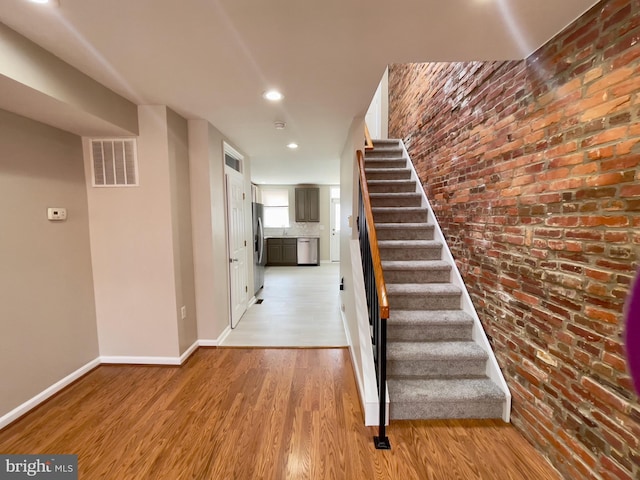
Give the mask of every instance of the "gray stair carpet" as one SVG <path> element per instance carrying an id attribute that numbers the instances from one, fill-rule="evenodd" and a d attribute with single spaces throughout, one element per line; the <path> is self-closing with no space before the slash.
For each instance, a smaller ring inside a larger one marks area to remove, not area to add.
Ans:
<path id="1" fill-rule="evenodd" d="M 501 418 L 505 399 L 503 391 L 486 376 L 487 353 L 472 340 L 473 318 L 461 310 L 461 290 L 451 283 L 452 266 L 442 259 L 442 244 L 434 239 L 434 225 L 422 200 L 421 186 L 411 179 L 410 165 L 398 140 L 374 140 L 374 148 L 365 152 L 365 168 L 390 308 L 388 323 L 387 364 L 391 419 Z"/>

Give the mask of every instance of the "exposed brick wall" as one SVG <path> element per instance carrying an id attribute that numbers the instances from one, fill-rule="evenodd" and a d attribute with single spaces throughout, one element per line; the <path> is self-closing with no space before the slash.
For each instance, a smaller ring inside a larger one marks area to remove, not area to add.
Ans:
<path id="1" fill-rule="evenodd" d="M 525 61 L 394 65 L 390 67 L 390 136 L 404 140 L 487 331 L 513 394 L 513 422 L 551 461 L 567 479 L 599 478 L 632 480 L 640 478 L 640 406 L 626 369 L 622 340 L 624 304 L 640 255 L 640 4 L 638 0 L 603 1 Z"/>

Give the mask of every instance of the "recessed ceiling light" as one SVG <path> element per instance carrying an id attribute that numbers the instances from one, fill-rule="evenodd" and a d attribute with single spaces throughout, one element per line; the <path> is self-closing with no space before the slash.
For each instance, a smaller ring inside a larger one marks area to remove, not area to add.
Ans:
<path id="1" fill-rule="evenodd" d="M 57 2 L 57 0 L 28 0 L 32 3 L 45 4 L 56 4 Z"/>
<path id="2" fill-rule="evenodd" d="M 288 148 L 292 149 L 296 149 L 298 148 L 298 144 L 293 142 L 287 145 Z"/>
<path id="3" fill-rule="evenodd" d="M 264 98 L 270 101 L 278 101 L 283 99 L 285 97 L 279 91 L 275 90 L 268 90 L 270 91 L 266 91 L 263 95 L 263 99 Z"/>

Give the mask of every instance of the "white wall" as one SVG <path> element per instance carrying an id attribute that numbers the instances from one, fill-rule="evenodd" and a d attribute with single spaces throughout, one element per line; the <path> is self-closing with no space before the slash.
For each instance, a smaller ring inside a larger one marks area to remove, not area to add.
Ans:
<path id="1" fill-rule="evenodd" d="M 99 357 L 89 239 L 89 226 L 81 138 L 0 109 L 0 200 L 3 206 L 0 210 L 0 418 L 49 387 Z M 66 207 L 69 218 L 63 222 L 47 221 L 47 207 Z"/>
<path id="2" fill-rule="evenodd" d="M 347 326 L 351 343 L 350 346 L 357 378 L 361 379 L 363 375 L 363 362 L 361 356 L 361 346 L 358 326 L 357 322 L 356 295 L 353 279 L 351 245 L 351 241 L 358 238 L 356 220 L 358 213 L 358 195 L 355 151 L 364 148 L 363 142 L 364 118 L 355 118 L 352 124 L 349 135 L 341 156 L 341 183 L 340 187 L 341 203 L 340 275 L 344 280 L 344 289 L 341 296 L 344 314 L 347 321 Z M 352 219 L 353 224 L 349 225 L 349 215 Z"/>
<path id="3" fill-rule="evenodd" d="M 214 345 L 229 326 L 229 288 L 224 173 L 223 142 L 227 141 L 231 146 L 244 156 L 246 201 L 245 208 L 245 226 L 248 238 L 248 246 L 252 245 L 252 235 L 250 173 L 250 159 L 232 144 L 214 127 L 205 120 L 189 120 L 189 144 L 194 263 L 196 296 L 196 304 L 199 340 L 204 343 Z M 252 248 L 248 248 L 248 281 L 253 284 L 253 263 Z"/>
<path id="4" fill-rule="evenodd" d="M 370 134 L 373 139 L 384 139 L 388 138 L 388 117 L 389 113 L 388 96 L 388 68 L 386 68 L 380 82 L 377 87 L 370 104 L 365 118 Z"/>
<path id="5" fill-rule="evenodd" d="M 110 131 L 125 135 L 138 134 L 137 110 L 135 104 L 117 94 L 3 24 L 0 23 L 0 85 L 3 89 L 3 94 L 0 98 L 0 108 L 5 108 L 44 122 L 67 127 L 71 130 L 81 134 L 90 134 L 92 130 L 104 133 Z"/>
<path id="6" fill-rule="evenodd" d="M 171 185 L 172 223 L 174 252 L 175 290 L 178 325 L 179 347 L 180 354 L 184 353 L 197 339 L 197 327 L 195 295 L 191 207 L 190 176 L 188 142 L 188 125 L 186 120 L 171 110 L 167 108 L 168 146 Z M 181 307 L 185 308 L 186 316 L 182 320 Z"/>
<path id="7" fill-rule="evenodd" d="M 172 223 L 171 181 L 168 148 L 167 109 L 163 106 L 139 106 L 140 135 L 137 141 L 138 162 L 140 183 L 138 187 L 92 188 L 89 143 L 85 140 L 85 169 L 87 173 L 87 185 L 92 258 L 100 352 L 102 356 L 147 357 L 178 357 L 179 351 Z"/>

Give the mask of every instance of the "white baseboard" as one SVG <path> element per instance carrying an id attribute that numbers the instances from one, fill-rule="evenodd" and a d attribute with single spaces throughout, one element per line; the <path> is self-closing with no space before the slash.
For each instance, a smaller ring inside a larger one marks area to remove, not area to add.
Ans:
<path id="1" fill-rule="evenodd" d="M 147 365 L 182 365 L 195 351 L 200 345 L 200 341 L 196 340 L 183 354 L 178 357 L 133 356 L 100 356 L 100 364 L 118 364 Z"/>
<path id="2" fill-rule="evenodd" d="M 199 346 L 199 341 L 197 340 L 180 356 L 179 361 L 180 359 L 180 365 L 181 365 L 196 351 Z"/>
<path id="3" fill-rule="evenodd" d="M 179 357 L 132 356 L 101 356 L 93 360 L 49 387 L 9 412 L 0 418 L 0 430 L 31 410 L 87 373 L 97 367 L 103 364 L 159 365 L 171 365 L 180 366 L 200 347 L 214 347 L 219 345 L 220 341 L 226 337 L 231 330 L 228 326 L 218 339 L 210 340 L 205 339 L 197 340 Z"/>
<path id="4" fill-rule="evenodd" d="M 99 366 L 101 362 L 100 358 L 96 358 L 65 377 L 30 399 L 17 407 L 0 418 L 0 430 L 31 410 L 90 371 Z"/>
<path id="5" fill-rule="evenodd" d="M 231 332 L 231 329 L 229 325 L 225 328 L 225 329 L 220 335 L 217 340 L 217 344 L 218 346 L 222 344 L 226 338 Z"/>
<path id="6" fill-rule="evenodd" d="M 181 363 L 180 357 L 132 356 L 101 356 L 100 359 L 101 364 L 120 364 L 143 365 L 180 365 Z"/>

